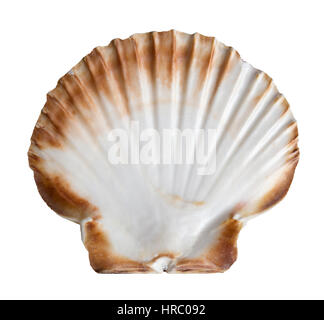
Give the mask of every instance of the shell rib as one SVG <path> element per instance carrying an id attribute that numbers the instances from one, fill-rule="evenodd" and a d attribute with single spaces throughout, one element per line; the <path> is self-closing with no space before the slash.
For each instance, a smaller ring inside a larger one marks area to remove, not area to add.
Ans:
<path id="1" fill-rule="evenodd" d="M 35 126 L 28 155 L 38 189 L 45 202 L 58 214 L 80 224 L 83 241 L 89 253 L 91 265 L 97 272 L 106 273 L 139 272 L 222 272 L 228 269 L 237 258 L 236 241 L 244 219 L 268 209 L 284 197 L 290 186 L 299 157 L 297 142 L 297 126 L 286 100 L 279 92 L 269 76 L 243 61 L 235 50 L 211 38 L 198 34 L 190 35 L 173 31 L 136 34 L 125 40 L 115 39 L 108 46 L 96 48 L 58 81 L 57 87 L 48 93 L 46 103 Z M 107 161 L 106 133 L 115 128 L 127 128 L 131 120 L 139 121 L 140 129 L 153 128 L 160 132 L 164 129 L 176 128 L 215 129 L 214 146 L 217 160 L 216 171 L 211 175 L 197 175 L 197 165 L 133 165 L 115 166 Z"/>

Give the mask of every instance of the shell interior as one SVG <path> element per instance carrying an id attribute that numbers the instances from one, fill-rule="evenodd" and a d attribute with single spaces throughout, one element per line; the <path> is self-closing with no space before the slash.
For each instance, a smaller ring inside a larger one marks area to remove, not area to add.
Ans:
<path id="1" fill-rule="evenodd" d="M 286 100 L 278 91 L 271 78 L 242 60 L 236 51 L 212 38 L 198 34 L 190 35 L 172 30 L 167 32 L 154 32 L 134 35 L 126 40 L 114 39 L 108 46 L 96 48 L 59 81 L 56 88 L 50 92 L 32 135 L 29 160 L 40 193 L 48 205 L 59 214 L 80 224 L 84 243 L 89 252 L 91 265 L 97 272 L 222 272 L 229 268 L 237 257 L 236 241 L 244 219 L 261 212 L 279 201 L 288 191 L 298 161 L 297 126 Z M 212 139 L 213 151 L 207 157 L 216 163 L 214 174 L 198 175 L 198 164 L 133 164 L 115 165 L 107 161 L 107 134 L 113 129 L 129 130 L 131 121 L 137 121 L 140 130 L 151 129 L 161 132 L 165 129 L 212 129 L 215 133 Z"/>

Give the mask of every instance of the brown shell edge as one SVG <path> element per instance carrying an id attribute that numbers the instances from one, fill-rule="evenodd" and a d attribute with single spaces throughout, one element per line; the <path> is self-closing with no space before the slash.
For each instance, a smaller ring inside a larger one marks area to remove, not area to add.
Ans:
<path id="1" fill-rule="evenodd" d="M 237 258 L 237 241 L 239 233 L 243 225 L 240 221 L 230 218 L 224 222 L 220 226 L 219 234 L 212 245 L 206 251 L 201 257 L 194 259 L 185 259 L 178 261 L 178 262 L 174 270 L 179 273 L 217 273 L 224 272 L 230 268 Z"/>
<path id="2" fill-rule="evenodd" d="M 148 265 L 122 257 L 118 255 L 113 252 L 104 231 L 103 231 L 99 222 L 93 220 L 85 223 L 84 230 L 85 232 L 84 243 L 89 253 L 89 257 L 90 263 L 92 267 L 96 272 L 101 273 L 141 273 L 154 272 Z"/>

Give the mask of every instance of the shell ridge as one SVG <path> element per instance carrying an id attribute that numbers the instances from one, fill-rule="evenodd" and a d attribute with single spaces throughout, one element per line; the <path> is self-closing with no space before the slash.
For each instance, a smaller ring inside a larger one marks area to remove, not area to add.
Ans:
<path id="1" fill-rule="evenodd" d="M 207 71 L 204 79 L 204 83 L 202 87 L 202 93 L 200 98 L 199 103 L 197 114 L 194 126 L 195 131 L 201 127 L 201 119 L 204 117 L 197 116 L 201 113 L 204 114 L 205 110 L 207 107 L 207 90 L 209 85 L 211 74 L 212 65 L 215 55 L 215 48 L 217 39 L 213 38 L 212 43 L 212 48 L 209 57 L 208 65 L 207 67 Z M 189 171 L 186 176 L 184 185 L 191 185 L 191 181 L 194 175 L 194 172 L 197 168 L 197 164 L 195 163 L 190 167 Z M 189 196 L 185 193 L 188 193 L 188 189 L 186 189 L 183 195 L 184 200 L 185 199 L 191 199 L 190 194 Z M 191 156 L 194 156 L 195 151 L 193 148 L 192 153 L 194 154 Z M 195 139 L 197 139 L 198 133 L 195 134 Z"/>
<path id="2" fill-rule="evenodd" d="M 206 111 L 203 123 L 205 125 L 211 109 L 213 104 L 213 102 L 217 94 L 219 88 L 226 73 L 227 68 L 228 68 L 234 52 L 235 52 L 233 48 L 231 48 L 227 47 L 227 52 L 219 72 L 218 75 L 216 82 L 213 88 L 212 87 L 212 92 L 209 98 L 208 105 L 208 107 Z"/>
<path id="3" fill-rule="evenodd" d="M 96 77 L 93 70 L 90 66 L 89 58 L 89 54 L 85 59 L 84 57 L 84 62 L 88 70 L 94 85 L 96 94 L 97 94 L 99 105 L 100 110 L 107 128 L 111 128 L 112 126 L 108 113 L 106 109 L 102 100 L 102 96 L 101 96 L 97 81 L 96 82 Z"/>
<path id="4" fill-rule="evenodd" d="M 156 80 L 158 77 L 158 58 L 157 60 L 158 52 L 158 45 L 157 32 L 153 32 L 152 35 L 153 40 L 154 56 L 154 71 L 155 79 L 152 81 L 155 83 L 154 88 L 155 93 L 154 95 L 156 99 L 155 100 L 156 103 L 154 107 L 154 118 L 156 127 L 159 132 L 160 130 L 160 123 L 159 123 L 157 111 L 159 103 L 158 102 L 158 87 L 156 83 L 158 81 Z"/>
<path id="5" fill-rule="evenodd" d="M 124 97 L 126 108 L 131 119 L 133 118 L 134 114 L 133 110 L 132 110 L 127 86 L 126 77 L 127 79 L 125 68 L 125 60 L 123 56 L 122 49 L 123 51 L 122 45 L 126 40 L 115 39 L 112 43 L 116 51 L 119 66 L 121 73 L 120 71 L 121 76 L 120 87 L 122 87 L 122 94 Z"/>
<path id="6" fill-rule="evenodd" d="M 115 103 L 115 106 L 118 110 L 121 117 L 124 114 L 130 115 L 130 110 L 128 109 L 128 105 L 127 96 L 125 92 L 123 74 L 121 70 L 122 66 L 121 65 L 120 57 L 116 45 L 116 40 L 111 41 L 109 45 L 101 50 L 101 47 L 99 51 L 104 66 L 106 71 L 107 75 L 110 75 L 110 81 L 106 81 L 114 94 L 111 96 L 118 96 L 114 99 Z M 116 57 L 116 61 L 110 61 L 113 59 L 110 57 L 105 58 L 102 50 L 106 51 L 111 50 Z M 121 109 L 122 107 L 122 113 L 120 109 Z"/>
<path id="7" fill-rule="evenodd" d="M 196 51 L 195 49 L 197 40 L 196 39 L 196 35 L 192 36 L 191 34 L 189 45 L 187 43 L 186 45 L 188 52 L 188 59 L 184 63 L 184 74 L 182 74 L 182 78 L 186 78 L 182 85 L 179 85 L 178 88 L 182 94 L 178 93 L 178 97 L 180 94 L 181 99 L 179 99 L 179 104 L 178 111 L 179 109 L 178 123 L 177 128 L 183 131 L 183 122 L 185 110 L 186 100 L 187 98 L 188 84 L 190 77 L 193 59 Z M 173 174 L 171 194 L 175 194 L 176 195 L 181 194 L 180 189 L 181 189 L 181 185 L 179 177 L 182 173 L 180 170 L 175 170 L 176 164 L 172 164 L 173 170 Z M 176 59 L 176 64 L 178 61 Z M 179 145 L 177 148 L 178 149 Z"/>
<path id="8" fill-rule="evenodd" d="M 134 37 L 130 37 L 135 56 L 136 62 L 136 70 L 138 78 L 139 85 L 141 89 L 141 104 L 144 108 L 145 104 L 144 100 L 145 102 L 151 100 L 143 97 L 143 92 L 145 92 L 144 88 L 143 69 L 141 59 L 138 53 L 137 42 L 137 41 Z M 151 190 L 154 191 L 154 185 L 150 180 L 144 168 L 144 164 L 140 163 L 139 166 L 138 170 L 141 176 L 147 181 L 149 185 Z M 145 119 L 145 124 L 149 124 L 147 112 L 145 112 L 144 121 Z M 143 125 L 143 128 L 151 128 L 147 125 Z M 154 168 L 154 165 L 150 165 L 151 168 Z"/>
<path id="9" fill-rule="evenodd" d="M 151 109 L 153 122 L 155 129 L 156 127 L 159 132 L 159 127 L 158 112 L 157 110 L 159 105 L 158 100 L 158 86 L 156 82 L 157 82 L 158 66 L 158 61 L 157 57 L 158 53 L 157 36 L 157 32 L 153 32 L 149 35 L 151 35 L 152 41 L 152 50 L 153 58 L 152 83 L 153 90 L 152 94 L 154 103 Z M 161 174 L 160 170 L 156 169 L 156 177 L 157 181 L 156 181 L 158 188 L 161 188 L 161 180 L 162 182 Z"/>
<path id="10" fill-rule="evenodd" d="M 172 77 L 171 84 L 172 82 L 171 88 L 172 92 L 171 97 L 172 95 L 171 104 L 171 110 L 170 114 L 171 120 L 171 128 L 174 129 L 178 127 L 179 120 L 178 116 L 179 108 L 177 101 L 178 101 L 178 83 L 176 80 L 176 52 L 177 42 L 176 33 L 173 29 L 172 34 Z M 170 182 L 168 186 L 166 188 L 171 195 L 174 183 L 175 173 L 175 168 L 173 164 L 168 172 L 168 179 Z"/>

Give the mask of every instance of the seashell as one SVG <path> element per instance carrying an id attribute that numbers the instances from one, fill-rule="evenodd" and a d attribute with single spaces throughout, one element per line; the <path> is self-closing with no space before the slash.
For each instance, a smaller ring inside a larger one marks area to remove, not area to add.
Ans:
<path id="1" fill-rule="evenodd" d="M 210 37 L 198 34 L 190 35 L 172 30 L 167 32 L 136 34 L 125 40 L 115 39 L 107 46 L 96 48 L 58 81 L 57 87 L 49 93 L 32 135 L 28 156 L 39 192 L 49 207 L 63 217 L 80 224 L 83 242 L 89 253 L 90 262 L 95 271 L 103 273 L 148 272 L 223 272 L 231 266 L 237 257 L 237 237 L 245 220 L 271 207 L 285 196 L 290 186 L 299 157 L 297 142 L 297 126 L 286 99 L 279 92 L 268 75 L 243 61 L 235 50 Z M 138 121 L 141 130 L 152 128 L 161 133 L 163 129 L 213 129 L 215 134 L 209 159 L 216 157 L 216 168 L 212 175 L 197 174 L 197 164 L 113 164 L 107 160 L 107 134 L 113 129 L 124 128 L 127 132 L 131 121 Z"/>

